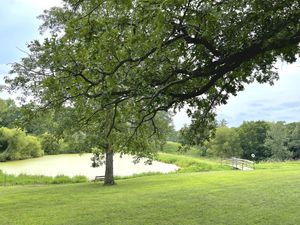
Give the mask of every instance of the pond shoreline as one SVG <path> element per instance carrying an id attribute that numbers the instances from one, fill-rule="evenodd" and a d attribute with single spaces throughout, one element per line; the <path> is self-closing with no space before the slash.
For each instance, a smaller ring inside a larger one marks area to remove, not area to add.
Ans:
<path id="1" fill-rule="evenodd" d="M 50 155 L 37 158 L 23 160 L 4 162 L 0 162 L 0 170 L 7 174 L 12 174 L 17 176 L 21 174 L 40 176 L 44 176 L 55 177 L 59 175 L 62 175 L 70 177 L 79 176 L 85 176 L 91 180 L 98 175 L 104 175 L 105 167 L 103 166 L 96 168 L 91 167 L 91 160 L 92 154 L 88 153 L 83 154 L 72 154 Z M 124 177 L 150 173 L 165 173 L 174 172 L 180 168 L 175 165 L 154 161 L 153 161 L 152 165 L 145 165 L 144 162 L 147 159 L 142 159 L 140 163 L 136 164 L 133 163 L 133 156 L 127 155 L 123 155 L 121 159 L 117 153 L 114 158 L 115 176 L 118 177 Z"/>

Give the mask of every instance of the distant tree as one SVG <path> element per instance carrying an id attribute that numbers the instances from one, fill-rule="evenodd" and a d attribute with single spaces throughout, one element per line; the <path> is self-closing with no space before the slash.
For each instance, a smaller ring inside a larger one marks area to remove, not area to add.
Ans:
<path id="1" fill-rule="evenodd" d="M 275 123 L 271 123 L 270 128 L 267 133 L 267 137 L 265 141 L 265 146 L 271 150 L 271 158 L 275 160 L 280 160 L 278 161 L 290 159 L 292 156 L 292 152 L 289 151 L 287 146 L 288 144 L 287 131 L 284 122 L 279 122 Z"/>
<path id="2" fill-rule="evenodd" d="M 18 117 L 19 119 L 20 113 L 21 113 L 19 108 L 16 105 L 13 99 L 4 100 L 0 99 L 0 127 L 7 127 L 11 128 L 16 127 L 16 121 Z"/>
<path id="3" fill-rule="evenodd" d="M 175 130 L 171 114 L 167 112 L 158 112 L 156 116 L 156 122 L 160 124 L 159 125 L 160 133 L 163 134 L 161 141 L 162 141 L 162 145 L 163 143 L 164 145 L 166 140 L 170 140 L 173 136 L 175 142 L 176 137 L 177 139 L 178 137 L 178 132 Z"/>
<path id="4" fill-rule="evenodd" d="M 44 150 L 45 154 L 52 155 L 61 153 L 60 152 L 60 146 L 58 138 L 56 137 L 52 134 L 48 133 L 45 133 L 40 136 L 40 137 L 42 149 Z"/>
<path id="5" fill-rule="evenodd" d="M 216 132 L 214 138 L 205 145 L 208 147 L 208 154 L 224 158 L 227 157 L 240 157 L 242 154 L 242 149 L 241 149 L 239 136 L 235 128 L 230 128 L 223 126 L 218 128 L 217 127 Z"/>
<path id="6" fill-rule="evenodd" d="M 249 122 L 243 122 L 243 124 L 238 128 L 238 132 L 240 140 L 240 145 L 243 151 L 242 157 L 246 159 L 251 159 L 252 161 L 251 153 L 255 154 L 255 159 L 253 160 L 261 160 L 266 159 L 271 156 L 270 148 L 266 147 L 265 142 L 269 128 L 269 124 L 267 122 L 261 121 L 251 121 Z"/>
<path id="7" fill-rule="evenodd" d="M 175 130 L 174 125 L 171 129 L 171 130 L 167 138 L 168 141 L 177 142 L 181 142 L 181 138 L 180 133 L 179 131 Z"/>
<path id="8" fill-rule="evenodd" d="M 294 128 L 289 136 L 288 149 L 289 151 L 293 153 L 293 158 L 296 159 L 300 159 L 300 122 L 297 123 L 296 122 Z"/>
<path id="9" fill-rule="evenodd" d="M 48 110 L 50 111 L 44 111 L 40 113 L 27 114 L 29 113 L 25 111 L 29 110 L 28 109 L 24 109 L 24 105 L 22 108 L 21 106 L 21 115 L 18 119 L 17 124 L 18 122 L 18 127 L 25 129 L 27 133 L 35 135 L 41 135 L 45 133 L 49 133 L 53 134 L 57 132 L 58 124 L 58 122 L 55 117 L 54 111 Z M 25 106 L 27 107 L 25 108 L 29 107 L 31 106 Z"/>
<path id="10" fill-rule="evenodd" d="M 221 119 L 223 120 L 217 121 L 217 127 L 227 127 L 228 122 L 224 119 Z"/>
<path id="11" fill-rule="evenodd" d="M 180 131 L 181 136 L 183 145 L 200 145 L 214 136 L 214 132 L 216 127 L 217 127 L 217 121 L 216 123 L 214 116 L 203 118 L 201 112 L 197 111 L 192 114 L 191 123 L 190 125 L 185 125 Z"/>

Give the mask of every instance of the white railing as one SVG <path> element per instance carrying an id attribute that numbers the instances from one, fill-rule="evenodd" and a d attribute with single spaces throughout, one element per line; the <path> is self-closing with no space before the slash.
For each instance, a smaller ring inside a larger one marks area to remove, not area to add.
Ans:
<path id="1" fill-rule="evenodd" d="M 249 160 L 233 157 L 230 160 L 230 165 L 234 168 L 241 170 L 253 170 L 254 168 L 254 162 Z"/>

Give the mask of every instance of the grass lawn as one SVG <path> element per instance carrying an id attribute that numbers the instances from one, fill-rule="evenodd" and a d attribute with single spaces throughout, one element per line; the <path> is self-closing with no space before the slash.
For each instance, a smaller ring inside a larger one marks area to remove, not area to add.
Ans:
<path id="1" fill-rule="evenodd" d="M 222 165 L 220 161 L 215 160 L 206 158 L 195 157 L 186 155 L 180 155 L 165 153 L 159 153 L 157 157 L 157 160 L 166 163 L 174 164 L 180 167 L 180 170 L 177 172 L 201 172 L 214 171 L 227 170 L 231 170 L 231 167 L 227 165 Z"/>
<path id="2" fill-rule="evenodd" d="M 255 169 L 281 169 L 279 170 L 286 169 L 291 169 L 295 168 L 300 167 L 300 161 L 287 161 L 285 162 L 260 162 L 255 164 Z"/>
<path id="3" fill-rule="evenodd" d="M 300 162 L 289 166 L 280 168 L 268 168 L 245 172 L 241 171 L 218 171 L 203 173 L 181 173 L 140 177 L 122 180 L 118 180 L 118 185 L 111 187 L 106 187 L 99 184 L 88 183 L 76 184 L 29 186 L 16 186 L 0 187 L 0 225 L 17 225 L 21 224 L 32 225 L 45 225 L 49 224 L 62 225 L 75 225 L 104 224 L 119 225 L 133 224 L 144 225 L 148 224 L 167 225 L 219 224 L 230 225 L 252 224 L 281 225 L 300 225 Z"/>

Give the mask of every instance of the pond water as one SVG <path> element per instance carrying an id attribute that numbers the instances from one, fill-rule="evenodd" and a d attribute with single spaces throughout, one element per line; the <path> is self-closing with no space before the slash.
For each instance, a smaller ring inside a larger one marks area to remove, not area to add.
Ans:
<path id="1" fill-rule="evenodd" d="M 49 176 L 64 175 L 72 177 L 78 175 L 83 175 L 89 178 L 89 179 L 93 179 L 96 175 L 104 175 L 105 171 L 105 165 L 95 168 L 91 167 L 91 160 L 92 154 L 63 154 L 61 155 L 53 155 L 45 156 L 38 158 L 0 163 L 0 170 L 8 174 L 13 174 L 17 175 L 21 173 L 31 175 L 42 175 Z M 157 161 L 153 161 L 152 165 L 145 165 L 143 158 L 140 163 L 134 164 L 133 161 L 133 157 L 129 155 L 123 155 L 121 159 L 118 154 L 115 154 L 114 159 L 114 175 L 119 176 L 129 176 L 135 174 L 150 172 L 157 172 L 166 173 L 178 170 L 177 166 L 170 164 L 162 163 Z"/>

